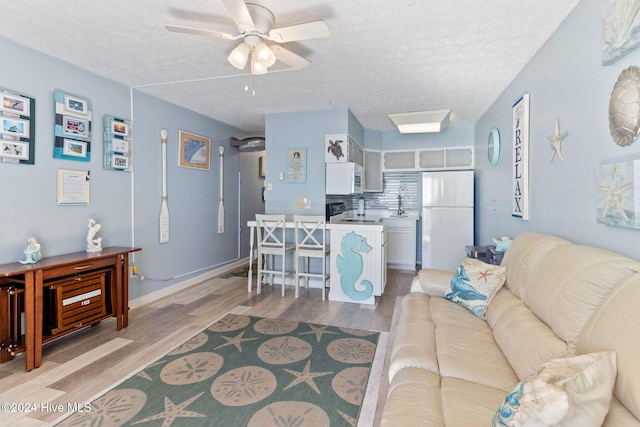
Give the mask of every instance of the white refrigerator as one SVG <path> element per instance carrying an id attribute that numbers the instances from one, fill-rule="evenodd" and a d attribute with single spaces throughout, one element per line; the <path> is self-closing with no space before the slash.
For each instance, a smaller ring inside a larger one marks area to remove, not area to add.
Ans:
<path id="1" fill-rule="evenodd" d="M 466 255 L 465 246 L 474 244 L 474 176 L 473 171 L 440 171 L 438 172 L 423 172 L 421 178 L 421 208 L 422 230 L 421 240 L 422 256 L 422 268 L 430 268 L 450 270 L 456 270 L 460 263 Z"/>

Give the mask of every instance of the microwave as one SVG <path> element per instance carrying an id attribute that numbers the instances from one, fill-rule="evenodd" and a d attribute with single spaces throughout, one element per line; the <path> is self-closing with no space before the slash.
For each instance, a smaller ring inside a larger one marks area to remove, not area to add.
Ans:
<path id="1" fill-rule="evenodd" d="M 326 189 L 325 193 L 328 195 L 338 195 L 359 194 L 363 193 L 362 185 L 363 185 L 363 167 L 351 162 L 346 163 L 326 163 Z"/>

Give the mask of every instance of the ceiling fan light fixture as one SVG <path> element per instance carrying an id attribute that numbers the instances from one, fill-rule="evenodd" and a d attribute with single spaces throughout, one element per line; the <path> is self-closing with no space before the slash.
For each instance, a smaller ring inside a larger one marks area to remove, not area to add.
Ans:
<path id="1" fill-rule="evenodd" d="M 245 43 L 241 43 L 228 55 L 228 61 L 236 68 L 241 70 L 244 69 L 252 49 Z"/>
<path id="2" fill-rule="evenodd" d="M 435 110 L 388 114 L 388 116 L 396 126 L 401 134 L 409 133 L 429 133 L 440 132 L 449 124 L 449 120 L 451 109 L 445 109 L 443 110 Z"/>
<path id="3" fill-rule="evenodd" d="M 266 74 L 268 70 L 267 69 L 260 61 L 258 57 L 254 52 L 251 56 L 251 72 L 253 75 Z"/>
<path id="4" fill-rule="evenodd" d="M 266 68 L 268 68 L 275 64 L 276 60 L 275 54 L 273 52 L 264 42 L 261 42 L 255 47 L 253 55 L 257 55 L 259 62 Z"/>

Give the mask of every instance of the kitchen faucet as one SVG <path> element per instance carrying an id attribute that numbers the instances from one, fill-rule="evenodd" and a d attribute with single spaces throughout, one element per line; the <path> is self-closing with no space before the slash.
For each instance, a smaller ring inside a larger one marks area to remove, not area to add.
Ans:
<path id="1" fill-rule="evenodd" d="M 398 216 L 402 216 L 404 214 L 404 210 L 402 207 L 402 198 L 401 194 L 398 194 L 398 209 L 397 214 Z"/>

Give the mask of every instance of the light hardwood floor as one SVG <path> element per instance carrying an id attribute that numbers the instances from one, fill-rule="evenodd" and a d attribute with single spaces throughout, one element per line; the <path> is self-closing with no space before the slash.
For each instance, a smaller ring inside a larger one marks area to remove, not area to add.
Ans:
<path id="1" fill-rule="evenodd" d="M 376 306 L 322 301 L 319 289 L 302 290 L 298 300 L 293 297 L 293 288 L 287 286 L 285 298 L 281 297 L 280 286 L 263 286 L 262 294 L 247 293 L 246 274 L 240 269 L 197 284 L 180 293 L 169 296 L 153 303 L 130 310 L 129 327 L 118 332 L 113 318 L 45 345 L 42 366 L 29 372 L 24 372 L 24 357 L 20 356 L 0 366 L 0 425 L 25 426 L 46 426 L 67 414 L 68 406 L 88 402 L 124 378 L 144 367 L 218 319 L 230 312 L 270 318 L 278 318 L 361 329 L 389 332 L 387 346 L 389 350 L 394 338 L 394 315 L 400 298 L 408 293 L 411 281 L 416 273 L 412 271 L 388 270 L 388 279 L 384 295 L 376 299 Z M 386 369 L 389 351 L 387 351 L 381 376 L 374 425 L 378 425 L 388 388 Z M 8 409 L 4 402 L 14 402 Z"/>

